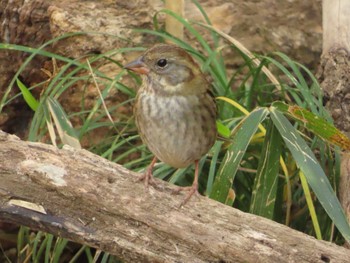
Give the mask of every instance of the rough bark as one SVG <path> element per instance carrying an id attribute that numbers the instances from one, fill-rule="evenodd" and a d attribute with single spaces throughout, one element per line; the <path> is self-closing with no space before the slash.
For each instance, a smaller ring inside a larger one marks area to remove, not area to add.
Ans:
<path id="1" fill-rule="evenodd" d="M 350 18 L 349 14 L 350 10 L 350 2 L 346 0 L 324 0 L 323 5 L 323 27 L 324 31 L 323 38 L 323 51 L 318 76 L 325 94 L 327 103 L 326 105 L 332 116 L 337 127 L 349 136 L 350 134 Z M 348 219 L 350 219 L 350 193 L 349 189 L 350 181 L 350 155 L 345 153 L 342 157 L 341 174 L 339 188 L 339 197 Z"/>
<path id="2" fill-rule="evenodd" d="M 177 207 L 185 196 L 171 194 L 173 186 L 159 180 L 161 191 L 151 187 L 146 191 L 142 183 L 136 183 L 137 174 L 84 150 L 77 150 L 67 147 L 61 150 L 45 144 L 20 141 L 16 136 L 0 132 L 0 220 L 26 225 L 32 228 L 52 233 L 114 254 L 128 262 L 350 262 L 350 251 L 331 243 L 321 241 L 264 218 L 242 212 L 204 197 L 194 197 L 184 208 Z M 32 203 L 38 207 L 27 206 Z"/>

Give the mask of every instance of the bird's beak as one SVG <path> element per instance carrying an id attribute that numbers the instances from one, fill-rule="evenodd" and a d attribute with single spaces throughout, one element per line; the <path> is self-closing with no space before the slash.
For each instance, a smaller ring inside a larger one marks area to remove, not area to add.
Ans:
<path id="1" fill-rule="evenodd" d="M 142 59 L 142 57 L 139 57 L 139 58 L 125 65 L 123 68 L 128 69 L 137 73 L 142 74 L 148 74 L 150 70 L 149 69 L 143 62 Z"/>

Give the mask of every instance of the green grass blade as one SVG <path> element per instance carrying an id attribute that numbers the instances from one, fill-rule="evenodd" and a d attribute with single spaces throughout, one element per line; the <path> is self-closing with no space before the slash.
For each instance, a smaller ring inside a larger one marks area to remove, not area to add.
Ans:
<path id="1" fill-rule="evenodd" d="M 245 152 L 248 146 L 251 139 L 257 130 L 260 123 L 265 119 L 268 114 L 268 108 L 259 108 L 252 112 L 246 117 L 242 120 L 240 124 L 236 126 L 234 134 L 232 138 L 233 143 L 231 144 L 226 153 L 223 161 L 219 169 L 218 174 L 214 182 L 212 191 L 209 197 L 223 203 L 225 203 L 234 179 L 236 173 Z"/>
<path id="2" fill-rule="evenodd" d="M 190 166 L 189 167 L 177 169 L 173 174 L 168 181 L 169 182 L 173 184 L 174 184 L 182 178 L 183 178 L 187 171 L 189 170 Z"/>
<path id="3" fill-rule="evenodd" d="M 305 176 L 308 182 L 322 206 L 325 210 L 345 239 L 350 240 L 350 228 L 342 208 L 324 172 L 318 162 L 314 154 L 306 143 L 301 137 L 285 116 L 275 108 L 271 106 L 270 110 L 270 114 L 273 121 L 294 158 L 298 166 Z"/>
<path id="4" fill-rule="evenodd" d="M 38 260 L 37 255 L 38 255 L 38 251 L 39 243 L 41 242 L 43 234 L 44 233 L 40 231 L 39 230 L 35 236 L 33 243 L 33 247 L 32 252 L 33 250 L 32 257 L 32 261 L 35 262 L 35 260 Z"/>
<path id="5" fill-rule="evenodd" d="M 304 191 L 305 197 L 309 210 L 312 221 L 317 239 L 321 240 L 323 239 L 322 236 L 319 223 L 317 217 L 311 194 L 307 182 L 305 175 L 300 171 L 299 174 L 300 180 Z"/>
<path id="6" fill-rule="evenodd" d="M 86 246 L 84 245 L 80 247 L 80 248 L 69 261 L 69 263 L 73 263 L 78 262 L 79 257 L 82 255 L 85 250 Z"/>
<path id="7" fill-rule="evenodd" d="M 289 66 L 293 73 L 294 78 L 293 76 L 294 83 L 301 94 L 303 98 L 303 101 L 306 102 L 308 109 L 309 107 L 314 114 L 318 113 L 318 106 L 318 101 L 314 96 L 305 79 L 303 74 L 300 69 L 299 65 L 298 65 L 290 58 L 286 55 L 280 52 L 275 52 L 276 55 L 283 59 L 283 64 L 287 63 L 288 67 Z"/>
<path id="8" fill-rule="evenodd" d="M 89 247 L 85 247 L 85 250 L 84 250 L 86 258 L 87 258 L 87 262 L 92 262 L 93 260 L 92 251 L 91 253 L 91 248 Z"/>
<path id="9" fill-rule="evenodd" d="M 70 59 L 48 52 L 42 49 L 51 44 L 62 39 L 72 36 L 78 35 L 83 33 L 70 33 L 72 34 L 67 34 L 51 40 L 45 43 L 40 47 L 36 49 L 24 46 L 12 44 L 8 44 L 0 43 L 0 49 L 21 51 L 29 53 L 31 53 L 31 55 L 23 62 L 8 86 L 9 87 L 5 90 L 3 98 L 0 101 L 0 112 L 2 112 L 2 110 L 6 103 L 5 103 L 15 82 L 18 78 L 21 73 L 24 69 L 32 60 L 36 55 L 41 55 L 49 57 L 55 57 L 55 58 L 66 62 L 70 61 Z"/>
<path id="10" fill-rule="evenodd" d="M 38 250 L 36 256 L 35 254 L 35 258 L 33 258 L 33 262 L 39 262 L 43 261 L 41 259 L 43 254 L 46 249 L 47 243 L 49 238 L 49 234 L 44 234 L 44 239 L 39 242 L 40 246 Z"/>
<path id="11" fill-rule="evenodd" d="M 93 108 L 91 109 L 89 114 L 86 120 L 81 128 L 81 132 L 84 133 L 88 128 L 88 127 L 91 123 L 91 121 L 93 117 L 99 109 L 103 103 L 103 99 L 105 99 L 108 95 L 113 86 L 111 85 L 103 89 L 101 93 L 102 97 L 103 98 L 99 97 L 94 104 Z M 124 74 L 123 70 L 122 72 L 118 73 L 114 80 L 116 81 L 120 79 Z"/>
<path id="12" fill-rule="evenodd" d="M 34 97 L 28 88 L 18 79 L 16 79 L 17 86 L 18 86 L 22 94 L 24 99 L 30 108 L 34 111 L 36 111 L 37 108 L 39 103 Z"/>
<path id="13" fill-rule="evenodd" d="M 63 252 L 66 246 L 67 246 L 68 240 L 63 238 L 58 237 L 56 240 L 55 249 L 54 247 L 53 256 L 51 262 L 54 263 L 59 263 Z"/>
<path id="14" fill-rule="evenodd" d="M 250 209 L 250 213 L 253 213 L 270 219 L 274 219 L 274 214 L 277 195 L 279 164 L 281 149 L 281 138 L 276 128 L 271 120 L 270 120 L 262 150 L 256 175 L 253 189 L 252 198 Z"/>
<path id="15" fill-rule="evenodd" d="M 107 263 L 110 256 L 110 254 L 109 254 L 105 252 L 104 251 L 103 256 L 101 260 L 101 263 Z"/>
<path id="16" fill-rule="evenodd" d="M 346 150 L 350 150 L 350 142 L 349 138 L 337 129 L 334 125 L 323 119 L 317 116 L 311 112 L 298 106 L 293 105 L 293 106 L 288 105 L 282 102 L 275 102 L 271 105 L 276 108 L 281 112 L 292 118 L 297 121 L 303 126 L 315 134 L 323 139 L 328 142 L 336 145 Z"/>
<path id="17" fill-rule="evenodd" d="M 216 142 L 212 148 L 211 151 L 213 153 L 212 156 L 210 166 L 207 183 L 206 190 L 206 195 L 209 196 L 212 191 L 212 189 L 214 181 L 214 177 L 218 160 L 218 158 L 223 142 L 224 141 L 216 141 Z"/>
<path id="18" fill-rule="evenodd" d="M 18 232 L 17 239 L 17 256 L 19 260 L 24 259 L 24 255 L 22 255 L 22 250 L 28 242 L 29 230 L 29 228 L 27 227 L 21 226 Z"/>
<path id="19" fill-rule="evenodd" d="M 204 9 L 197 0 L 192 0 L 192 1 L 203 16 L 207 24 L 212 25 L 212 24 L 209 18 Z M 211 37 L 213 41 L 215 49 L 218 50 L 220 44 L 220 40 L 219 36 L 216 32 L 212 31 L 211 32 Z M 217 58 L 218 61 L 221 66 L 221 70 L 222 68 L 225 72 L 225 67 L 224 60 L 223 56 L 220 54 Z M 226 74 L 226 72 L 223 73 Z"/>
<path id="20" fill-rule="evenodd" d="M 223 136 L 225 138 L 229 138 L 230 136 L 230 129 L 221 122 L 222 121 L 217 120 L 216 123 L 217 130 L 219 135 Z"/>
<path id="21" fill-rule="evenodd" d="M 51 256 L 52 244 L 54 236 L 51 234 L 47 234 L 47 243 L 45 249 L 45 258 L 44 262 L 47 263 L 49 263 L 51 260 Z"/>
<path id="22" fill-rule="evenodd" d="M 202 6 L 201 5 L 198 1 L 199 0 L 192 0 L 191 2 L 194 4 L 203 16 L 207 24 L 212 25 L 212 24 L 209 17 Z M 219 45 L 219 37 L 216 33 L 212 31 L 211 33 L 211 37 L 214 42 L 215 47 L 218 47 Z"/>

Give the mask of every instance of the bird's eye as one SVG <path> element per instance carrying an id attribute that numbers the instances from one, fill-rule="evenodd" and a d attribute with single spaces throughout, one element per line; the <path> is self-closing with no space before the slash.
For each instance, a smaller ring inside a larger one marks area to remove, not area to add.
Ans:
<path id="1" fill-rule="evenodd" d="M 166 66 L 167 66 L 167 60 L 165 59 L 159 59 L 156 64 L 157 64 L 158 67 L 163 68 Z"/>

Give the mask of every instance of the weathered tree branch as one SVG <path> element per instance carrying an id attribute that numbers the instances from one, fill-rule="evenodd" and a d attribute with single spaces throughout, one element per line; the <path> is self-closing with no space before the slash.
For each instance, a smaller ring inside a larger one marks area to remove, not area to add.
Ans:
<path id="1" fill-rule="evenodd" d="M 184 208 L 177 208 L 184 196 L 171 194 L 171 186 L 166 183 L 158 182 L 164 187 L 160 191 L 151 187 L 146 191 L 143 184 L 135 182 L 137 174 L 84 150 L 77 151 L 67 147 L 61 150 L 45 144 L 20 141 L 17 137 L 0 132 L 0 220 L 26 225 L 32 228 L 48 232 L 107 251 L 120 257 L 129 262 L 286 262 L 350 262 L 350 252 L 346 249 L 324 241 L 319 241 L 311 237 L 269 220 L 239 211 L 204 197 L 193 198 Z M 37 212 L 19 202 L 24 201 L 42 206 Z"/>
<path id="2" fill-rule="evenodd" d="M 318 73 L 318 78 L 325 93 L 326 102 L 326 106 L 331 114 L 336 127 L 349 136 L 350 136 L 350 106 L 349 102 L 350 82 L 350 16 L 348 15 L 350 11 L 350 1 L 344 0 L 323 0 L 323 50 Z M 339 188 L 339 195 L 340 201 L 349 221 L 350 219 L 350 193 L 349 189 L 350 183 L 350 153 L 342 154 L 341 163 L 341 168 Z"/>

